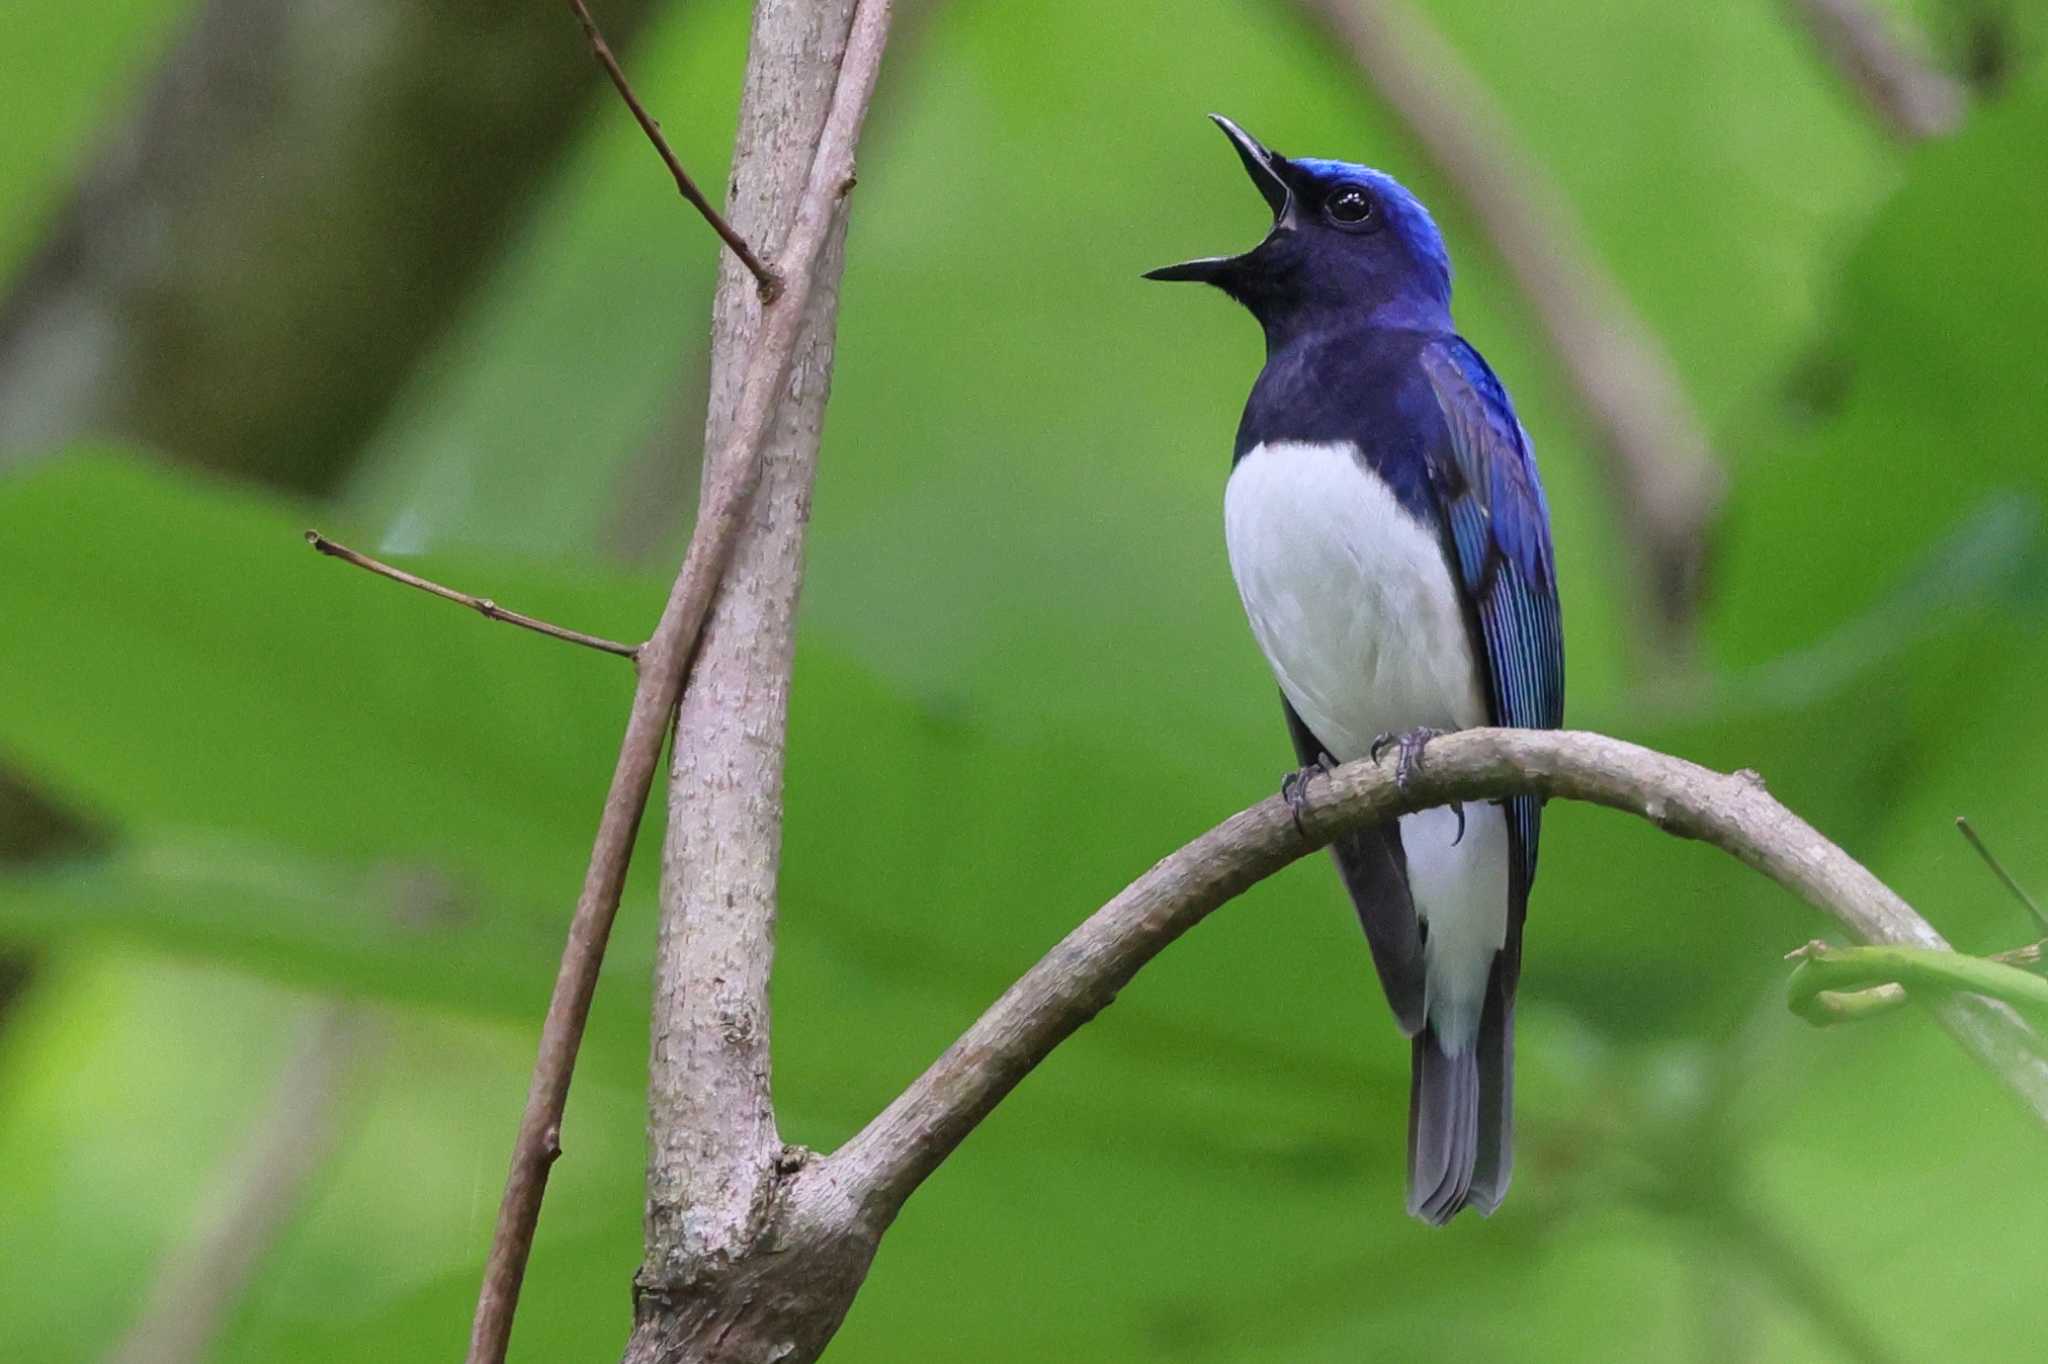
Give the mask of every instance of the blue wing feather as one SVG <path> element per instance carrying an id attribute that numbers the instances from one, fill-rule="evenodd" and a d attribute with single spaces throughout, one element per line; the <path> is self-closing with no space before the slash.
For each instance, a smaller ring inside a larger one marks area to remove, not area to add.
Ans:
<path id="1" fill-rule="evenodd" d="M 1448 438 L 1429 453 L 1429 475 L 1486 663 L 1488 698 L 1494 723 L 1514 727 L 1557 728 L 1562 722 L 1564 666 L 1560 614 L 1547 504 L 1526 435 L 1501 384 L 1478 352 L 1460 338 L 1450 337 L 1425 345 L 1420 357 L 1443 414 Z M 1506 803 L 1518 854 L 1517 918 L 1535 874 L 1541 810 L 1540 798 L 1519 796 Z"/>

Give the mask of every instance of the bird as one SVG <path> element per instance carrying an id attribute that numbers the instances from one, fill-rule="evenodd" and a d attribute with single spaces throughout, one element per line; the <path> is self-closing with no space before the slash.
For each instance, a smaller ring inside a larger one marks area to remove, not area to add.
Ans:
<path id="1" fill-rule="evenodd" d="M 1429 210 L 1392 176 L 1360 164 L 1276 154 L 1229 119 L 1212 114 L 1274 216 L 1269 234 L 1252 250 L 1154 269 L 1147 279 L 1209 283 L 1246 308 L 1263 329 L 1267 356 L 1242 413 L 1223 502 L 1227 557 L 1253 636 L 1277 680 L 1299 767 L 1282 784 L 1299 820 L 1309 783 L 1335 765 L 1398 750 L 1397 779 L 1406 787 L 1436 733 L 1490 725 L 1556 729 L 1562 722 L 1565 664 L 1549 510 L 1528 436 L 1500 379 L 1452 323 L 1449 253 Z M 1542 800 L 1529 796 L 1420 811 L 1339 837 L 1331 845 L 1396 1023 L 1412 1043 L 1406 1211 L 1439 1227 L 1467 1207 L 1490 1215 L 1505 1196 L 1513 1167 L 1513 1030 L 1524 921 L 1536 870 Z"/>

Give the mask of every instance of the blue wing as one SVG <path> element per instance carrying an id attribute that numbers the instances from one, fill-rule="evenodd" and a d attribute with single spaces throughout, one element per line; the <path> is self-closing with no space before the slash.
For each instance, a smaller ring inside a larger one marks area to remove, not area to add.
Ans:
<path id="1" fill-rule="evenodd" d="M 1547 505 L 1528 441 L 1505 390 L 1479 353 L 1459 337 L 1448 337 L 1425 345 L 1420 358 L 1445 419 L 1448 439 L 1429 452 L 1429 475 L 1486 663 L 1488 698 L 1494 723 L 1507 726 L 1556 729 L 1562 722 L 1564 665 L 1559 604 Z M 1507 801 L 1508 821 L 1517 852 L 1515 907 L 1517 922 L 1535 873 L 1542 801 L 1534 796 Z"/>

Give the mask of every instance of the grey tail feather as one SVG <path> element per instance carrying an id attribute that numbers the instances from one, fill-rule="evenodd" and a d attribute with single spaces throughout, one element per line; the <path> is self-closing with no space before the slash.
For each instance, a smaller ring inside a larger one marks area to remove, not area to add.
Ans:
<path id="1" fill-rule="evenodd" d="M 1497 1207 L 1508 1187 L 1512 1164 L 1512 1004 L 1505 999 L 1498 963 L 1489 987 L 1477 1039 L 1454 1052 L 1443 1048 L 1432 1024 L 1413 1039 L 1409 1133 L 1408 1213 L 1431 1225 L 1441 1226 L 1468 1205 L 1487 1215 Z"/>
<path id="2" fill-rule="evenodd" d="M 1503 983 L 1503 961 L 1497 957 L 1490 981 L 1477 1042 L 1480 1093 L 1477 1156 L 1468 1202 L 1483 1215 L 1492 1215 L 1505 1196 L 1512 1176 L 1513 1147 L 1514 1002 Z"/>

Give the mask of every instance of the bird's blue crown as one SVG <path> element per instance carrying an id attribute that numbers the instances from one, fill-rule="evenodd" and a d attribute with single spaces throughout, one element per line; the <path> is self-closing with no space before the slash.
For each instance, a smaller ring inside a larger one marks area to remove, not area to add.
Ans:
<path id="1" fill-rule="evenodd" d="M 1386 231 L 1398 239 L 1415 264 L 1419 286 L 1437 297 L 1448 309 L 1452 284 L 1452 267 L 1442 236 L 1434 218 L 1420 200 L 1390 174 L 1359 164 L 1316 158 L 1285 159 L 1314 199 L 1320 201 L 1348 182 L 1367 187 L 1384 216 Z"/>

